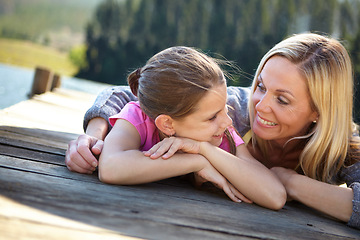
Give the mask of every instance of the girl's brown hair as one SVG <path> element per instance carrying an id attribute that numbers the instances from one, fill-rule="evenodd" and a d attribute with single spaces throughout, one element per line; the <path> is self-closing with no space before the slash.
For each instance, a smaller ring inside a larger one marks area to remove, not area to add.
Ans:
<path id="1" fill-rule="evenodd" d="M 149 59 L 145 66 L 132 72 L 128 77 L 128 82 L 133 94 L 137 96 L 139 100 L 141 108 L 150 118 L 154 119 L 161 114 L 165 114 L 175 119 L 179 119 L 191 113 L 195 104 L 204 96 L 209 89 L 220 84 L 224 84 L 225 80 L 223 73 L 216 60 L 192 48 L 188 47 L 177 46 L 166 49 L 160 52 Z"/>
<path id="2" fill-rule="evenodd" d="M 210 57 L 193 48 L 181 46 L 177 46 L 163 50 L 148 60 L 145 66 L 136 70 L 129 74 L 128 79 L 128 83 L 134 95 L 138 97 L 141 108 L 146 115 L 153 119 L 162 114 L 168 115 L 172 118 L 178 120 L 192 113 L 196 105 L 199 101 L 211 88 L 225 83 L 225 78 L 223 72 L 220 67 L 221 61 Z M 232 139 L 229 135 L 228 138 L 231 143 Z"/>

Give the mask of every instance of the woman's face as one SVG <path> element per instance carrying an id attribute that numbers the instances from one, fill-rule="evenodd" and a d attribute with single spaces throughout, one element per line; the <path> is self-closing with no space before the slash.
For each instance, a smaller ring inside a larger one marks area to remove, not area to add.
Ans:
<path id="1" fill-rule="evenodd" d="M 310 103 L 310 98 L 305 80 L 298 70 L 296 65 L 292 63 L 284 57 L 274 56 L 267 61 L 257 80 L 257 86 L 253 94 L 254 114 L 253 131 L 259 137 L 265 140 L 273 140 L 282 145 L 291 138 L 299 136 L 305 135 L 312 121 L 316 120 L 318 116 L 316 112 L 312 110 Z"/>
<path id="2" fill-rule="evenodd" d="M 193 113 L 187 116 L 180 120 L 174 120 L 173 125 L 176 132 L 174 136 L 190 138 L 199 141 L 205 141 L 210 143 L 216 146 L 220 145 L 224 136 L 225 129 L 233 123 L 227 113 L 227 104 L 226 106 L 227 95 L 226 84 L 221 85 L 212 87 L 197 104 Z"/>

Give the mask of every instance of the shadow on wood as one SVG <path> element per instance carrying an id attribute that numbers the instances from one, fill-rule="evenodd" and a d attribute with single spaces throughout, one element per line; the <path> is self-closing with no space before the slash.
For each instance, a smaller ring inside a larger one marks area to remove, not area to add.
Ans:
<path id="1" fill-rule="evenodd" d="M 88 239 L 122 239 L 126 237 L 153 239 L 301 239 L 358 239 L 360 232 L 348 227 L 344 224 L 328 218 L 296 202 L 288 203 L 281 211 L 272 211 L 253 204 L 235 203 L 218 191 L 201 190 L 196 189 L 187 181 L 181 178 L 173 178 L 153 183 L 134 186 L 119 186 L 103 184 L 97 179 L 97 174 L 87 175 L 70 172 L 65 166 L 64 157 L 68 141 L 75 138 L 77 134 L 68 134 L 61 132 L 36 129 L 0 126 L 0 230 L 4 239 L 20 238 L 24 236 L 39 239 L 78 239 L 82 237 Z"/>

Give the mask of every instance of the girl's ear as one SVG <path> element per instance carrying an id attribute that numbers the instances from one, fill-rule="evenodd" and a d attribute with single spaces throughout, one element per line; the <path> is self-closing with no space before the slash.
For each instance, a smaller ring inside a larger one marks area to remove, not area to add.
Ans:
<path id="1" fill-rule="evenodd" d="M 156 116 L 155 123 L 156 127 L 162 132 L 168 136 L 171 136 L 175 134 L 175 130 L 173 127 L 173 120 L 170 116 L 162 114 L 157 117 Z"/>

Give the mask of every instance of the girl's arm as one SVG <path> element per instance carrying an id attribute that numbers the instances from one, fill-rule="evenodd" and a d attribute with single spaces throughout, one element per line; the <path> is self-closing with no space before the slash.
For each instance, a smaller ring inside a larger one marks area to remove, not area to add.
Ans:
<path id="1" fill-rule="evenodd" d="M 289 197 L 317 210 L 329 215 L 342 221 L 348 222 L 352 214 L 352 201 L 354 198 L 354 194 L 351 188 L 342 187 L 318 181 L 303 175 L 301 175 L 292 170 L 280 167 L 275 167 L 270 170 L 276 173 L 285 186 L 287 193 Z"/>
<path id="2" fill-rule="evenodd" d="M 276 176 L 269 169 L 253 158 L 243 143 L 237 147 L 236 156 L 233 155 L 219 148 L 214 146 L 207 142 L 201 142 L 199 153 L 202 155 L 225 177 L 243 194 L 248 198 L 258 204 L 267 208 L 277 210 L 281 209 L 286 202 L 286 192 L 283 185 Z"/>
<path id="3" fill-rule="evenodd" d="M 161 155 L 163 159 L 167 159 L 179 150 L 190 153 L 198 153 L 204 156 L 231 184 L 249 199 L 260 205 L 268 208 L 277 210 L 282 208 L 286 202 L 286 192 L 280 180 L 272 172 L 259 162 L 253 158 L 244 144 L 237 147 L 237 157 L 219 148 L 214 146 L 207 142 L 200 142 L 185 138 L 171 137 L 164 140 L 145 153 L 146 156 L 149 156 L 154 159 L 158 159 Z"/>
<path id="4" fill-rule="evenodd" d="M 183 175 L 201 170 L 206 164 L 206 159 L 200 155 L 190 154 L 177 154 L 165 161 L 162 159 L 152 160 L 144 155 L 139 149 L 140 145 L 140 135 L 134 126 L 126 120 L 119 119 L 105 139 L 103 149 L 99 159 L 99 179 L 105 183 L 116 184 L 138 184 L 151 182 L 176 176 Z"/>
<path id="5" fill-rule="evenodd" d="M 153 160 L 145 156 L 142 152 L 138 150 L 140 145 L 140 135 L 134 126 L 126 120 L 118 119 L 113 128 L 105 139 L 103 150 L 100 156 L 99 163 L 99 179 L 103 182 L 113 184 L 137 184 L 146 183 L 168 178 L 187 174 L 193 172 L 197 172 L 201 176 L 212 182 L 220 188 L 235 202 L 243 201 L 250 202 L 245 197 L 230 184 L 227 181 L 204 157 L 198 154 L 179 153 L 166 160 L 161 159 Z"/>

